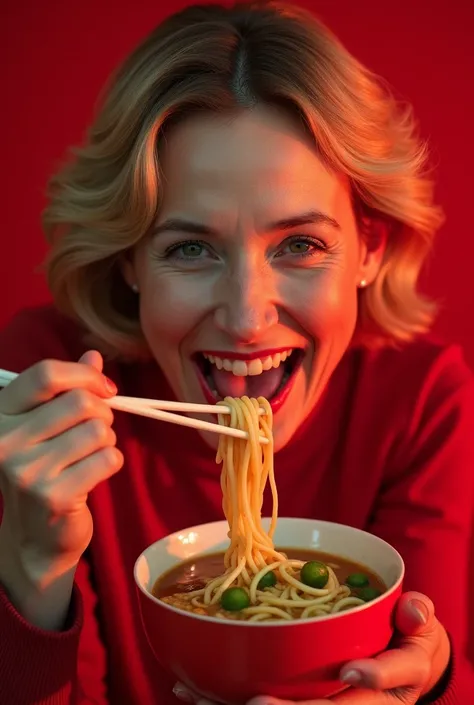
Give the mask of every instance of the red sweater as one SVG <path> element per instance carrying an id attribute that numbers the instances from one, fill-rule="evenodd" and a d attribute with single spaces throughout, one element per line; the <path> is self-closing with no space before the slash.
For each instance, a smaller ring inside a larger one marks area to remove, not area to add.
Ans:
<path id="1" fill-rule="evenodd" d="M 466 656 L 468 612 L 468 560 L 474 489 L 474 383 L 458 349 L 421 340 L 398 351 L 391 349 L 374 352 L 351 350 L 337 368 L 320 403 L 292 441 L 274 457 L 281 516 L 315 517 L 361 527 L 386 539 L 400 551 L 406 563 L 406 589 L 418 590 L 432 597 L 439 617 L 451 636 L 453 657 L 447 686 L 436 705 L 470 705 L 474 691 L 474 674 Z M 180 528 L 222 518 L 219 471 L 212 452 L 193 430 L 117 412 L 114 420 L 118 444 L 126 459 L 122 471 L 90 493 L 89 505 L 94 518 L 93 540 L 77 571 L 69 627 L 60 633 L 43 632 L 23 621 L 0 588 L 0 705 L 63 705 L 70 702 L 92 705 L 163 705 L 176 702 L 172 693 L 173 679 L 163 673 L 152 656 L 142 630 L 132 573 L 135 558 L 148 544 Z M 0 367 L 18 372 L 45 357 L 76 361 L 84 349 L 78 329 L 48 307 L 24 312 L 0 335 Z M 120 394 L 162 398 L 174 398 L 156 364 L 107 363 L 104 372 L 118 384 Z"/>

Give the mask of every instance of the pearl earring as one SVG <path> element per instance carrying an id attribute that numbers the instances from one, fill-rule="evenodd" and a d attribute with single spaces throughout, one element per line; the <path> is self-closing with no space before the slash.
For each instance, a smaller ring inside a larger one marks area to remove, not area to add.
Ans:
<path id="1" fill-rule="evenodd" d="M 137 294 L 139 291 L 138 285 L 135 283 L 131 285 L 131 287 L 132 291 Z"/>
<path id="2" fill-rule="evenodd" d="M 362 279 L 359 284 L 359 287 L 362 288 L 366 287 L 367 286 L 367 282 L 366 279 Z"/>

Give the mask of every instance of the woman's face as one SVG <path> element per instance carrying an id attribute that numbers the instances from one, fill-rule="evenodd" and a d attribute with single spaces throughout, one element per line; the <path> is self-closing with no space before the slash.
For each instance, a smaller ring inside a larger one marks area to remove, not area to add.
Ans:
<path id="1" fill-rule="evenodd" d="M 283 447 L 315 406 L 329 378 L 351 341 L 357 317 L 357 288 L 363 278 L 369 281 L 377 274 L 378 254 L 368 253 L 359 237 L 347 181 L 325 169 L 308 137 L 291 117 L 275 109 L 262 107 L 232 116 L 195 116 L 169 130 L 162 148 L 163 199 L 155 231 L 138 245 L 132 261 L 125 265 L 126 280 L 139 286 L 141 324 L 148 344 L 179 400 L 208 403 L 226 396 L 266 396 L 273 405 L 275 450 Z M 218 436 L 205 434 L 206 441 L 215 447 Z"/>

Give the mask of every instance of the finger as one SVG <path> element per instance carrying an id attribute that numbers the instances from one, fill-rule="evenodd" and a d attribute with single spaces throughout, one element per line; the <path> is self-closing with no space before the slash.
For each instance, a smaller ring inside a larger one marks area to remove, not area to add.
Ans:
<path id="1" fill-rule="evenodd" d="M 71 429 L 50 441 L 36 445 L 22 456 L 18 456 L 6 466 L 5 476 L 13 486 L 17 487 L 24 493 L 35 496 L 37 485 L 54 478 L 69 467 L 102 449 L 115 446 L 116 442 L 116 435 L 109 425 L 99 419 L 91 419 Z"/>
<path id="2" fill-rule="evenodd" d="M 346 665 L 341 673 L 341 679 L 344 683 L 352 686 L 369 688 L 376 691 L 380 691 L 406 687 L 422 690 L 430 674 L 431 668 L 431 659 L 426 650 L 419 643 L 404 643 L 401 647 L 384 652 L 373 659 L 357 660 Z"/>
<path id="3" fill-rule="evenodd" d="M 22 373 L 0 392 L 0 413 L 11 415 L 23 413 L 69 390 L 79 388 L 87 389 L 103 398 L 109 398 L 117 393 L 117 389 L 114 383 L 90 365 L 52 360 L 47 360 L 36 364 Z"/>
<path id="4" fill-rule="evenodd" d="M 417 701 L 418 695 L 409 689 L 400 690 L 398 693 L 382 692 L 377 692 L 366 689 L 357 690 L 350 688 L 343 692 L 328 699 L 322 699 L 292 702 L 269 697 L 261 697 L 255 698 L 248 702 L 247 705 L 414 705 Z"/>
<path id="5" fill-rule="evenodd" d="M 328 700 L 307 702 L 307 705 L 321 704 L 328 705 L 414 705 L 417 701 L 418 695 L 409 689 L 402 689 L 396 692 L 383 692 L 366 689 L 356 689 L 350 688 Z"/>
<path id="6" fill-rule="evenodd" d="M 75 389 L 59 396 L 47 403 L 28 412 L 23 416 L 24 423 L 22 436 L 31 444 L 49 440 L 65 432 L 75 426 L 90 419 L 96 418 L 111 426 L 114 418 L 112 410 L 107 403 L 91 392 L 81 389 Z"/>
<path id="7" fill-rule="evenodd" d="M 80 363 L 92 366 L 100 372 L 102 372 L 103 368 L 103 359 L 101 355 L 98 351 L 94 350 L 90 350 L 83 354 L 79 360 L 79 364 Z"/>
<path id="8" fill-rule="evenodd" d="M 45 483 L 44 490 L 44 499 L 51 512 L 60 515 L 74 509 L 76 503 L 81 504 L 90 492 L 101 482 L 109 478 L 121 469 L 124 459 L 122 454 L 116 447 L 108 447 L 102 449 L 78 462 L 70 466 L 51 483 Z M 43 488 L 39 488 L 40 494 Z"/>
<path id="9" fill-rule="evenodd" d="M 434 605 L 430 599 L 418 592 L 409 592 L 402 596 L 397 605 L 396 618 L 396 625 L 402 644 L 408 642 L 417 644 L 427 652 L 430 662 L 430 675 L 425 684 L 422 694 L 431 690 L 445 671 L 450 661 L 451 647 L 447 633 L 436 617 Z"/>
<path id="10" fill-rule="evenodd" d="M 52 472 L 57 473 L 102 449 L 116 444 L 116 435 L 112 428 L 101 419 L 91 419 L 78 425 L 39 447 L 39 452 L 45 451 L 45 455 L 51 459 Z"/>
<path id="11" fill-rule="evenodd" d="M 407 686 L 422 688 L 429 677 L 432 658 L 439 640 L 437 621 L 435 617 L 433 603 L 427 598 L 419 593 L 410 592 L 404 595 L 397 605 L 395 621 L 399 632 L 408 636 L 400 638 L 398 647 L 384 652 L 372 659 L 355 660 L 347 664 L 341 671 L 341 679 L 344 683 L 357 687 L 368 687 L 374 690 L 387 690 Z"/>
<path id="12" fill-rule="evenodd" d="M 407 686 L 422 687 L 429 676 L 432 659 L 439 641 L 439 626 L 434 613 L 434 606 L 430 599 L 420 593 L 408 592 L 398 601 L 395 618 L 396 626 L 402 637 L 398 639 L 397 648 L 390 649 L 371 659 L 355 660 L 345 665 L 341 672 L 341 678 L 344 683 L 357 687 L 368 687 L 378 690 Z"/>
<path id="13" fill-rule="evenodd" d="M 395 617 L 395 624 L 398 631 L 406 636 L 428 635 L 437 627 L 437 621 L 435 617 L 435 609 L 431 600 L 421 593 L 412 591 L 404 594 L 398 602 Z"/>

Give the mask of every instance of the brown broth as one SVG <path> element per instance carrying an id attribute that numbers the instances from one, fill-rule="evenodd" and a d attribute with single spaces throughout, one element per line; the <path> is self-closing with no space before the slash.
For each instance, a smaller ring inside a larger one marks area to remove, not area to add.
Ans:
<path id="1" fill-rule="evenodd" d="M 224 552 L 203 555 L 190 559 L 171 569 L 158 578 L 152 589 L 152 593 L 156 598 L 161 598 L 189 592 L 203 588 L 209 580 L 218 576 L 224 572 Z M 308 549 L 284 548 L 279 550 L 290 558 L 305 561 L 320 561 L 330 566 L 334 571 L 340 583 L 344 583 L 349 575 L 356 573 L 362 573 L 366 575 L 369 581 L 369 586 L 378 589 L 382 594 L 387 588 L 381 579 L 376 573 L 365 566 L 349 559 L 318 551 Z M 216 606 L 212 606 L 207 613 L 211 615 L 215 612 Z M 356 596 L 356 591 L 352 592 Z"/>

